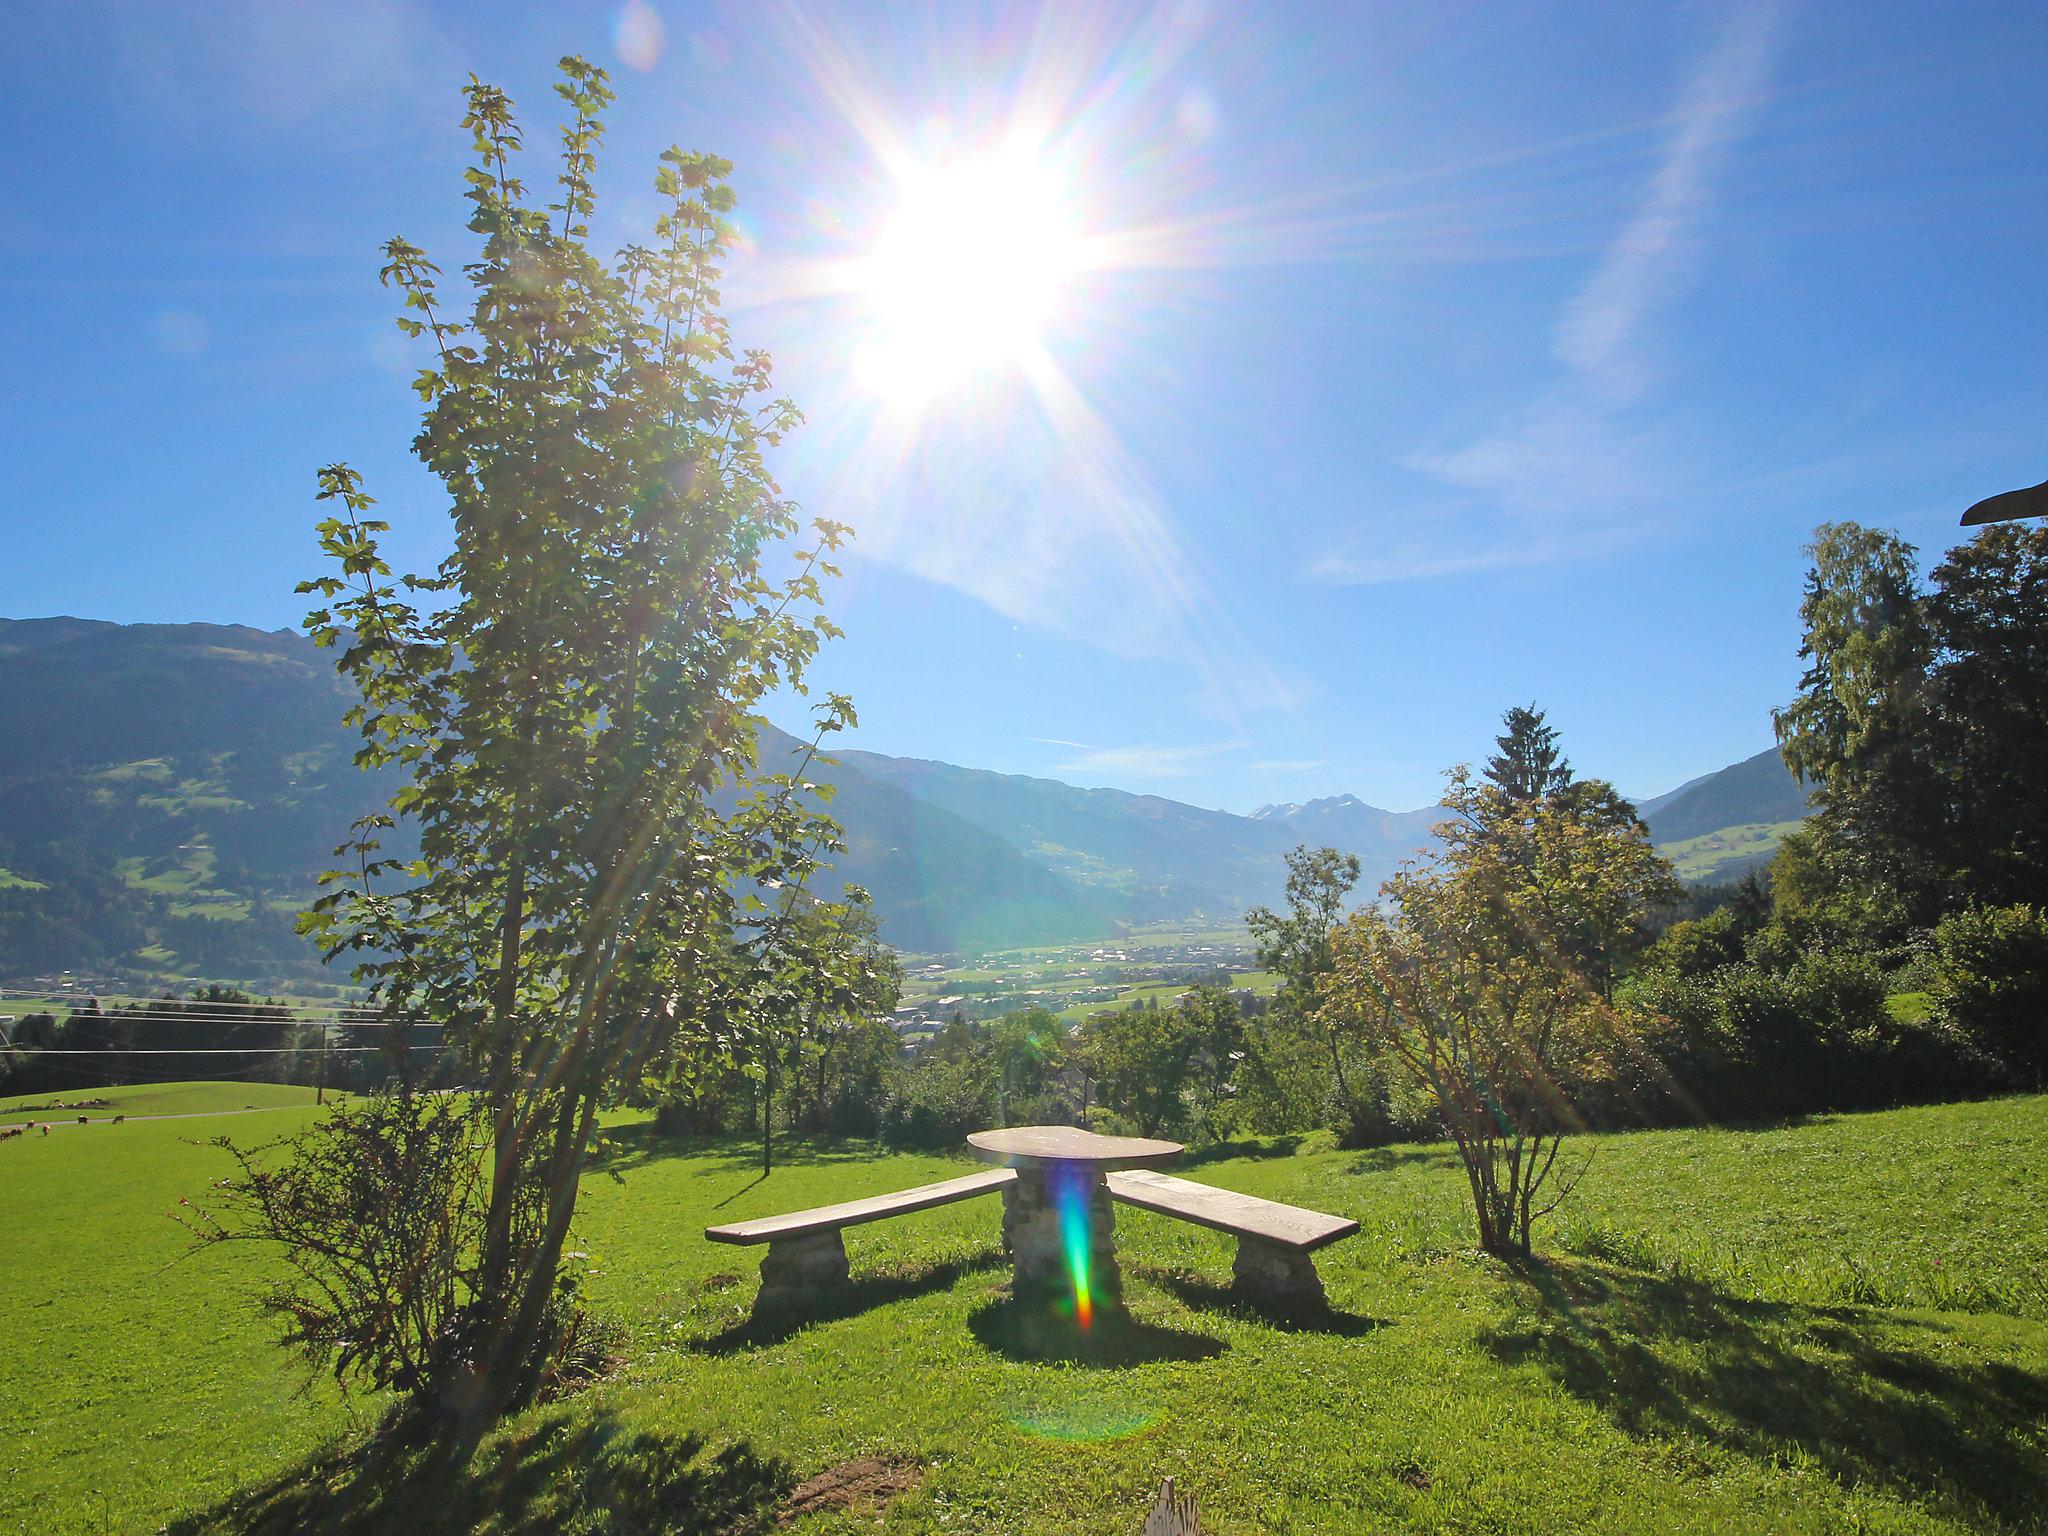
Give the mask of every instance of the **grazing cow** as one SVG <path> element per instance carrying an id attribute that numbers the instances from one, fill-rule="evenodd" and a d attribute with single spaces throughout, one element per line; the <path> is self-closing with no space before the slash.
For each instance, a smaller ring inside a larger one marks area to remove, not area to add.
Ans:
<path id="1" fill-rule="evenodd" d="M 77 1123 L 82 1125 L 90 1123 L 88 1116 L 82 1114 L 77 1117 Z"/>
<path id="2" fill-rule="evenodd" d="M 118 1124 L 122 1124 L 125 1120 L 125 1115 L 115 1115 L 111 1123 Z"/>

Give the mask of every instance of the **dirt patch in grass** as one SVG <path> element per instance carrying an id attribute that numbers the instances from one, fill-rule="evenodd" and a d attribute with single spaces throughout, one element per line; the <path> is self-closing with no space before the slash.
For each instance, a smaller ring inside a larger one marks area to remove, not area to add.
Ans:
<path id="1" fill-rule="evenodd" d="M 801 1482 L 783 1501 L 778 1523 L 786 1525 L 800 1516 L 821 1512 L 877 1512 L 918 1485 L 926 1474 L 924 1466 L 904 1458 L 869 1456 L 855 1459 L 825 1470 Z"/>

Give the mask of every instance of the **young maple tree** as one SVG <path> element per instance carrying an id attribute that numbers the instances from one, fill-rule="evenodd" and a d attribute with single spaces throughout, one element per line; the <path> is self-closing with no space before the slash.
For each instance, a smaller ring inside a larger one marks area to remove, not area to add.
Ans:
<path id="1" fill-rule="evenodd" d="M 1567 1136 L 1581 1125 L 1581 1096 L 1609 1085 L 1629 1044 L 1626 1024 L 1609 1003 L 1607 982 L 1615 959 L 1647 939 L 1643 919 L 1678 899 L 1681 888 L 1629 803 L 1600 780 L 1554 781 L 1550 791 L 1526 795 L 1457 770 L 1450 775 L 1438 850 L 1384 883 L 1385 902 L 1355 914 L 1331 932 L 1329 969 L 1320 988 L 1321 1014 L 1431 1099 L 1468 1175 L 1481 1245 L 1490 1254 L 1527 1257 L 1532 1226 L 1570 1187 L 1559 1159 Z"/>
<path id="2" fill-rule="evenodd" d="M 414 386 L 427 408 L 414 447 L 449 495 L 453 550 L 432 575 L 393 578 L 360 477 L 343 463 L 321 470 L 319 539 L 335 570 L 300 587 L 324 601 L 306 623 L 359 693 L 360 765 L 396 765 L 406 777 L 385 813 L 366 820 L 301 925 L 332 958 L 346 954 L 392 1020 L 431 1022 L 476 1089 L 489 1166 L 475 1205 L 474 1256 L 441 1321 L 430 1385 L 466 1416 L 494 1413 L 530 1394 L 561 1326 L 560 1259 L 602 1105 L 678 1052 L 742 1048 L 747 994 L 770 968 L 788 970 L 792 933 L 837 931 L 829 923 L 793 927 L 807 881 L 836 832 L 797 775 L 760 770 L 754 708 L 774 688 L 796 686 L 831 625 L 819 603 L 844 527 L 802 519 L 775 483 L 766 456 L 801 417 L 773 391 L 767 355 L 734 349 L 720 307 L 720 269 L 733 240 L 728 162 L 671 148 L 660 157 L 653 238 L 604 261 L 588 247 L 596 154 L 611 93 L 602 70 L 568 57 L 556 90 L 569 107 L 550 201 L 539 202 L 518 173 L 523 146 L 510 99 L 475 78 L 465 92 L 474 159 L 464 175 L 479 252 L 464 268 L 470 303 L 458 316 L 425 252 L 399 238 L 387 244 L 383 280 L 405 295 L 401 328 L 433 349 Z M 379 836 L 403 822 L 419 836 L 417 859 L 389 857 Z M 831 695 L 818 713 L 821 732 L 852 720 L 849 701 Z"/>

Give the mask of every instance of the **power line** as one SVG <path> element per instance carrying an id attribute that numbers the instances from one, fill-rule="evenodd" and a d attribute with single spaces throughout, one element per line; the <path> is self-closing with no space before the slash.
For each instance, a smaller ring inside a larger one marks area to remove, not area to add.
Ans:
<path id="1" fill-rule="evenodd" d="M 101 1050 L 56 1049 L 52 1050 L 26 1050 L 22 1053 L 34 1059 L 51 1056 L 107 1058 L 128 1055 L 166 1056 L 221 1056 L 292 1055 L 301 1053 L 301 1047 L 215 1048 L 168 1048 L 111 1047 Z M 328 1054 L 389 1054 L 383 1046 L 328 1047 Z M 441 1050 L 446 1048 L 434 1045 L 423 1049 Z M 308 1055 L 314 1048 L 304 1048 Z"/>
<path id="2" fill-rule="evenodd" d="M 67 994 L 29 988 L 0 986 L 0 1001 L 42 1002 L 75 1007 L 82 1003 L 95 1003 L 110 1007 L 151 1006 L 169 1004 L 204 1007 L 224 1011 L 240 1010 L 341 1012 L 356 1009 L 370 1011 L 376 1008 L 375 1004 L 342 1000 L 330 1002 L 296 1002 L 284 1000 L 237 1000 L 194 996 L 184 997 L 169 994 L 153 996 L 122 992 Z"/>
<path id="3" fill-rule="evenodd" d="M 72 1022 L 83 1020 L 105 1024 L 197 1024 L 230 1030 L 259 1030 L 265 1026 L 279 1030 L 318 1030 L 323 1027 L 332 1030 L 443 1030 L 450 1027 L 425 1020 L 358 1022 L 344 1018 L 212 1018 L 203 1014 L 72 1014 Z"/>

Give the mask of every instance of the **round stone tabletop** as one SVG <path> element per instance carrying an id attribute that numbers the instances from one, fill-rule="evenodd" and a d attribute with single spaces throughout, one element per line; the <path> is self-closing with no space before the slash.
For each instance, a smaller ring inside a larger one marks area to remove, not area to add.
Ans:
<path id="1" fill-rule="evenodd" d="M 1177 1160 L 1185 1149 L 1181 1144 L 1155 1139 L 1106 1136 L 1066 1125 L 1004 1128 L 973 1133 L 967 1139 L 972 1152 L 982 1160 L 1014 1167 L 1042 1167 L 1055 1164 L 1086 1164 L 1102 1171 L 1164 1166 Z"/>

